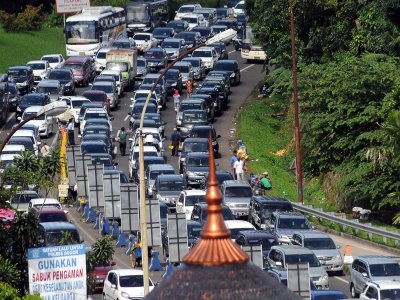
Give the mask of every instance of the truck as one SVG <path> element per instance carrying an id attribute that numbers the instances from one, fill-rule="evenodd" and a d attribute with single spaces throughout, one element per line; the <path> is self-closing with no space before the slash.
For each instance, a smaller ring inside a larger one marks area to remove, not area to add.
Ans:
<path id="1" fill-rule="evenodd" d="M 106 55 L 106 70 L 121 71 L 123 79 L 124 86 L 127 91 L 132 90 L 135 84 L 135 78 L 137 75 L 137 57 L 138 55 L 136 50 L 128 49 L 113 49 L 108 51 Z"/>

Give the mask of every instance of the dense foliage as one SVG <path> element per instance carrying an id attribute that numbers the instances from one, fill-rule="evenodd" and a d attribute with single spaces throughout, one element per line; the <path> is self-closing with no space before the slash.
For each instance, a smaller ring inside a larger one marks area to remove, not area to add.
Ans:
<path id="1" fill-rule="evenodd" d="M 1 20 L 3 27 L 5 31 L 26 31 L 37 30 L 41 28 L 44 20 L 45 20 L 45 16 L 42 10 L 42 5 L 35 7 L 29 4 L 25 9 L 25 10 L 19 13 L 11 14 L 4 12 L 1 15 Z"/>
<path id="2" fill-rule="evenodd" d="M 295 23 L 297 35 L 297 50 L 299 59 L 308 63 L 313 62 L 321 62 L 331 59 L 336 52 L 349 51 L 358 55 L 364 52 L 372 52 L 400 56 L 399 41 L 400 9 L 398 0 L 376 0 L 372 1 L 336 0 L 299 0 L 293 1 L 294 9 Z M 245 3 L 256 38 L 264 45 L 269 55 L 281 63 L 286 64 L 290 63 L 290 42 L 289 9 L 287 0 L 247 0 Z"/>

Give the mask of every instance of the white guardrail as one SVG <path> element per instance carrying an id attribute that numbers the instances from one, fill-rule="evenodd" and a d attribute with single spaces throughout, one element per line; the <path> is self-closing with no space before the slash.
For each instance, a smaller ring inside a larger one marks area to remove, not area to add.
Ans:
<path id="1" fill-rule="evenodd" d="M 356 232 L 361 231 L 368 232 L 369 240 L 372 241 L 372 236 L 374 235 L 381 236 L 384 243 L 386 244 L 388 239 L 393 240 L 395 247 L 400 241 L 400 233 L 394 231 L 390 231 L 385 228 L 372 226 L 372 223 L 360 223 L 358 219 L 347 219 L 345 215 L 336 215 L 332 212 L 323 212 L 323 210 L 319 208 L 313 208 L 312 205 L 304 205 L 292 202 L 293 207 L 294 209 L 303 213 L 315 216 L 326 220 L 332 222 L 342 225 L 344 231 L 348 227 L 355 229 Z"/>

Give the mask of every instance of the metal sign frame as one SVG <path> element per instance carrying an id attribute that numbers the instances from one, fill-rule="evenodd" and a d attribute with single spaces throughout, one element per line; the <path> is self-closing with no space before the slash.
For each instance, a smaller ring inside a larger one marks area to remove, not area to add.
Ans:
<path id="1" fill-rule="evenodd" d="M 78 194 L 78 197 L 88 197 L 87 180 L 87 165 L 91 164 L 91 157 L 87 155 L 82 155 L 80 151 L 79 151 L 78 155 L 75 156 L 76 178 Z"/>
<path id="2" fill-rule="evenodd" d="M 104 204 L 103 181 L 104 165 L 95 163 L 96 164 L 91 164 L 87 165 L 87 169 L 88 179 L 87 181 L 89 194 L 89 203 L 90 207 L 104 207 L 105 203 Z"/>
<path id="3" fill-rule="evenodd" d="M 67 168 L 68 176 L 69 186 L 75 186 L 76 182 L 76 171 L 75 158 L 77 155 L 79 151 L 79 146 L 67 146 L 66 149 Z"/>
<path id="4" fill-rule="evenodd" d="M 103 174 L 103 184 L 104 202 L 105 200 L 104 209 L 104 213 L 105 217 L 111 219 L 115 219 L 120 218 L 121 193 L 120 184 L 120 175 L 117 173 L 113 173 L 111 174 Z"/>
<path id="5" fill-rule="evenodd" d="M 146 209 L 147 237 L 148 245 L 149 247 L 160 246 L 162 245 L 161 236 L 160 212 L 159 200 L 157 199 L 146 199 Z"/>
<path id="6" fill-rule="evenodd" d="M 305 299 L 310 299 L 311 295 L 310 288 L 310 279 L 309 266 L 308 261 L 307 263 L 287 264 L 287 286 L 293 293 L 297 294 L 300 298 Z"/>
<path id="7" fill-rule="evenodd" d="M 120 213 L 121 219 L 121 227 L 123 231 L 140 231 L 139 216 L 139 201 L 138 186 L 133 183 L 120 183 L 121 197 Z"/>
<path id="8" fill-rule="evenodd" d="M 183 257 L 187 254 L 188 250 L 188 243 L 187 222 L 185 213 L 169 213 L 167 216 L 168 241 L 169 262 L 175 263 L 176 262 L 183 262 Z"/>
<path id="9" fill-rule="evenodd" d="M 250 258 L 250 261 L 261 268 L 262 270 L 263 268 L 263 259 L 262 246 L 260 245 L 251 245 L 247 246 L 242 246 L 242 250 L 247 253 Z"/>

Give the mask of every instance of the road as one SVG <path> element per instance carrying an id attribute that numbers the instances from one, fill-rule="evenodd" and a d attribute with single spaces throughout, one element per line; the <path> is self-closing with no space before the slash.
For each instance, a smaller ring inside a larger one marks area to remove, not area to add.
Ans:
<path id="1" fill-rule="evenodd" d="M 235 115 L 250 95 L 258 83 L 263 80 L 264 76 L 263 65 L 259 64 L 248 63 L 241 58 L 239 52 L 234 51 L 232 47 L 229 47 L 229 58 L 238 60 L 241 73 L 241 84 L 232 88 L 228 110 L 224 111 L 222 115 L 218 117 L 213 125 L 217 131 L 222 137 L 219 142 L 220 144 L 220 157 L 217 161 L 219 165 L 218 169 L 230 170 L 230 157 L 236 141 L 231 135 L 231 129 L 235 128 Z M 350 245 L 354 256 L 375 254 L 384 255 L 393 255 L 393 253 L 383 250 L 376 246 L 370 245 L 354 240 L 350 240 L 339 236 L 331 235 L 337 245 L 341 246 L 340 250 L 343 253 L 345 245 Z M 130 110 L 132 92 L 124 94 L 120 101 L 120 105 L 118 109 L 112 112 L 114 119 L 113 123 L 114 133 L 123 126 L 128 128 L 129 123 L 127 114 Z M 86 244 L 92 245 L 97 239 L 101 237 L 97 231 L 93 229 L 93 224 L 85 224 L 75 209 L 70 209 L 70 214 L 78 228 Z M 163 120 L 167 122 L 165 133 L 167 139 L 164 143 L 164 147 L 167 148 L 169 138 L 175 125 L 175 113 L 173 110 L 173 102 L 170 98 L 166 107 L 162 112 Z M 346 292 L 349 296 L 348 280 L 347 276 L 332 276 L 330 279 L 330 285 L 332 289 L 338 289 Z M 114 259 L 118 268 L 131 268 L 129 256 L 125 255 L 125 248 L 117 248 Z M 2 129 L 0 133 L 0 139 L 2 141 L 15 123 L 15 115 L 11 114 L 7 123 Z M 128 156 L 122 157 L 118 153 L 115 158 L 118 163 L 118 168 L 128 174 Z M 170 157 L 169 149 L 165 149 L 168 161 L 170 163 L 178 169 L 177 157 Z M 152 272 L 151 277 L 156 281 L 160 281 L 163 272 Z M 41 139 L 49 145 L 54 141 L 54 135 L 47 139 Z M 84 88 L 77 88 L 77 94 L 83 93 Z"/>

